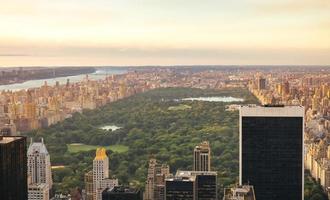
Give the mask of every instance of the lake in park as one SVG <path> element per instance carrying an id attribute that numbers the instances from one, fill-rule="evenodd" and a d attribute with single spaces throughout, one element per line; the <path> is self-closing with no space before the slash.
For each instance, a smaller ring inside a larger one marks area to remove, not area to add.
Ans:
<path id="1" fill-rule="evenodd" d="M 188 98 L 184 98 L 180 100 L 187 101 L 199 101 L 216 102 L 242 102 L 245 100 L 241 98 L 229 97 L 223 96 L 225 97 L 202 97 Z"/>

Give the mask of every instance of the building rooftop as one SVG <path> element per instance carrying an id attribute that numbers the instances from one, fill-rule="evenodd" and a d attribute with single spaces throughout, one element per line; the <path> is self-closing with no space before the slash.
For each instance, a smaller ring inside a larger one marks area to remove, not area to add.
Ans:
<path id="1" fill-rule="evenodd" d="M 20 136 L 0 136 L 0 144 L 6 144 L 25 137 Z"/>
<path id="2" fill-rule="evenodd" d="M 249 185 L 242 185 L 231 188 L 226 188 L 224 192 L 224 200 L 253 200 L 257 199 L 255 197 L 254 190 L 253 186 Z"/>
<path id="3" fill-rule="evenodd" d="M 125 186 L 116 186 L 113 188 L 107 188 L 102 192 L 111 193 L 122 193 L 135 194 L 139 192 L 139 189 L 127 187 Z"/>
<path id="4" fill-rule="evenodd" d="M 96 152 L 96 156 L 95 156 L 94 160 L 105 160 L 103 159 L 107 158 L 106 152 L 105 148 L 97 148 Z"/>
<path id="5" fill-rule="evenodd" d="M 178 170 L 175 176 L 170 177 L 166 178 L 166 181 L 195 181 L 196 177 L 196 176 L 201 175 L 212 175 L 216 176 L 217 174 L 217 172 L 211 171 L 186 171 Z"/>
<path id="6" fill-rule="evenodd" d="M 29 155 L 30 154 L 39 153 L 44 154 L 48 154 L 47 148 L 46 147 L 43 141 L 43 139 L 41 139 L 41 142 L 33 142 L 31 138 L 31 142 L 29 147 L 28 150 L 27 154 Z"/>
<path id="7" fill-rule="evenodd" d="M 287 117 L 303 117 L 304 115 L 304 111 L 305 111 L 303 106 L 256 106 L 247 105 L 249 106 L 241 106 L 240 109 L 240 115 L 243 116 L 249 116 L 253 117 L 264 116 L 271 116 L 282 117 L 280 116 Z"/>

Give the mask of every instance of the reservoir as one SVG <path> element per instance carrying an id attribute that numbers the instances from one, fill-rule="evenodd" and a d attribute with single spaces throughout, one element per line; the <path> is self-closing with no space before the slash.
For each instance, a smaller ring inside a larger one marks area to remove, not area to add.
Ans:
<path id="1" fill-rule="evenodd" d="M 184 98 L 180 100 L 187 101 L 199 101 L 216 102 L 242 102 L 245 100 L 241 98 L 229 97 L 223 96 L 225 97 L 204 97 L 188 98 Z"/>

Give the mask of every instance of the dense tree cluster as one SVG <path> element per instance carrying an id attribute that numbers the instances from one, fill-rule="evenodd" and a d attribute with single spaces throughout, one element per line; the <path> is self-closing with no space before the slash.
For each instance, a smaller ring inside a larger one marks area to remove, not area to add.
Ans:
<path id="1" fill-rule="evenodd" d="M 238 179 L 238 121 L 239 115 L 237 111 L 226 111 L 226 105 L 232 104 L 221 102 L 181 101 L 180 98 L 207 96 L 232 96 L 246 99 L 244 104 L 257 103 L 256 98 L 245 89 L 207 90 L 184 88 L 164 88 L 143 93 L 109 104 L 95 110 L 86 110 L 82 113 L 75 113 L 73 117 L 46 129 L 39 130 L 28 133 L 29 137 L 43 137 L 51 156 L 52 165 L 63 165 L 67 167 L 61 169 L 53 170 L 55 186 L 57 191 L 66 192 L 75 187 L 83 187 L 84 173 L 91 169 L 95 151 L 73 153 L 69 153 L 66 144 L 80 143 L 105 146 L 115 144 L 127 145 L 130 149 L 124 153 L 109 152 L 111 175 L 117 177 L 122 184 L 131 184 L 143 188 L 146 178 L 149 155 L 155 155 L 160 162 L 169 164 L 173 173 L 178 169 L 191 170 L 193 161 L 193 148 L 203 140 L 210 141 L 212 152 L 212 169 L 218 172 L 219 193 L 223 193 L 223 188 L 236 183 Z M 123 128 L 112 132 L 100 129 L 99 127 L 107 124 L 114 124 Z M 192 108 L 175 110 L 167 108 L 180 105 L 186 105 Z"/>

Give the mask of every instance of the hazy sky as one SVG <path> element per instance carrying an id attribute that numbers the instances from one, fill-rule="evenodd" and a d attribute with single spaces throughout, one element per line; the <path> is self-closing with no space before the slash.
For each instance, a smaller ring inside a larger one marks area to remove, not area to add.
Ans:
<path id="1" fill-rule="evenodd" d="M 330 64 L 330 0 L 28 0 L 0 0 L 0 66 L 70 65 L 150 65 L 193 64 L 320 64 L 326 65 Z"/>

